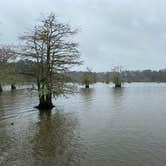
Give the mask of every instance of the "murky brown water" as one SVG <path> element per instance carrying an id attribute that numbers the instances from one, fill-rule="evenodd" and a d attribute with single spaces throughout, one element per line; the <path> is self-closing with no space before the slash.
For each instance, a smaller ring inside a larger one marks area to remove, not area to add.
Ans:
<path id="1" fill-rule="evenodd" d="M 125 88 L 119 89 L 113 89 L 110 85 L 98 84 L 94 85 L 92 89 L 80 89 L 80 93 L 69 98 L 60 98 L 55 102 L 56 106 L 49 114 L 40 113 L 35 109 L 33 109 L 37 102 L 37 97 L 26 90 L 20 90 L 13 92 L 3 92 L 0 96 L 0 165 L 5 166 L 93 166 L 166 166 L 166 84 L 161 84 L 149 83 L 145 84 L 141 83 L 124 84 Z"/>

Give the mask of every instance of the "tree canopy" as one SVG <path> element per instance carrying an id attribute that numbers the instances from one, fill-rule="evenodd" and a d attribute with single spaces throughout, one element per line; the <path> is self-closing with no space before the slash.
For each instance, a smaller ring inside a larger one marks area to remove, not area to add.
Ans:
<path id="1" fill-rule="evenodd" d="M 33 75 L 35 76 L 38 89 L 40 102 L 38 106 L 45 107 L 52 107 L 52 96 L 56 97 L 64 94 L 73 92 L 73 86 L 66 84 L 65 79 L 65 72 L 69 71 L 73 65 L 78 65 L 81 63 L 79 59 L 80 55 L 77 43 L 73 41 L 73 37 L 77 32 L 77 30 L 72 30 L 68 24 L 60 23 L 56 18 L 55 14 L 51 13 L 51 14 L 41 19 L 38 25 L 37 25 L 30 31 L 24 34 L 21 38 L 24 42 L 24 46 L 21 53 L 22 57 L 24 58 L 30 59 L 34 61 L 34 65 L 32 65 Z"/>

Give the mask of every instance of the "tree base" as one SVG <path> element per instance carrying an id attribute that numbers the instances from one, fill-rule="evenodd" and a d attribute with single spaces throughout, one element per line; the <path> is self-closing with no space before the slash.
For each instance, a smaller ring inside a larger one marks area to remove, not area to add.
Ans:
<path id="1" fill-rule="evenodd" d="M 0 84 L 0 92 L 3 92 L 2 86 Z"/>
<path id="2" fill-rule="evenodd" d="M 85 88 L 89 88 L 89 85 L 85 85 Z"/>
<path id="3" fill-rule="evenodd" d="M 16 86 L 12 84 L 11 86 L 11 90 L 16 90 Z"/>
<path id="4" fill-rule="evenodd" d="M 121 88 L 121 84 L 117 84 L 116 83 L 115 88 Z"/>
<path id="5" fill-rule="evenodd" d="M 37 106 L 34 107 L 40 110 L 44 110 L 47 111 L 53 109 L 51 108 L 56 107 L 51 103 L 52 104 L 45 103 L 41 103 Z"/>

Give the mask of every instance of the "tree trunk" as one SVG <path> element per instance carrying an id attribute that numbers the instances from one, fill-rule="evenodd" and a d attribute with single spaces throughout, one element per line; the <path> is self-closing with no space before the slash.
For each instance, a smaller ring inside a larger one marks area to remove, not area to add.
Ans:
<path id="1" fill-rule="evenodd" d="M 53 105 L 52 102 L 52 97 L 51 96 L 53 95 L 49 94 L 47 95 L 46 96 L 46 103 L 49 105 Z"/>
<path id="2" fill-rule="evenodd" d="M 85 88 L 89 88 L 89 84 L 87 84 L 86 83 Z"/>
<path id="3" fill-rule="evenodd" d="M 11 84 L 11 90 L 15 90 L 16 88 L 15 84 Z"/>
<path id="4" fill-rule="evenodd" d="M 3 91 L 2 86 L 0 83 L 0 92 L 2 92 Z"/>
<path id="5" fill-rule="evenodd" d="M 44 95 L 43 95 L 39 97 L 39 104 L 42 103 L 44 103 L 45 102 Z"/>
<path id="6" fill-rule="evenodd" d="M 115 84 L 115 88 L 121 88 L 121 84 Z"/>
<path id="7" fill-rule="evenodd" d="M 52 96 L 53 95 L 49 94 L 45 96 L 43 95 L 39 97 L 39 104 L 36 108 L 40 109 L 38 110 L 43 110 L 48 111 L 54 107 L 53 103 L 52 102 Z"/>

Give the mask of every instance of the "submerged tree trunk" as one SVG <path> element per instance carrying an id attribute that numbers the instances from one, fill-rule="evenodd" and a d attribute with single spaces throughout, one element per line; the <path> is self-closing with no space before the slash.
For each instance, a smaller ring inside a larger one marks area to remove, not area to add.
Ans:
<path id="1" fill-rule="evenodd" d="M 40 110 L 47 110 L 45 111 L 52 109 L 54 106 L 52 102 L 52 95 L 50 94 L 46 95 L 43 95 L 39 97 L 39 105 L 35 108 L 38 108 Z"/>
<path id="2" fill-rule="evenodd" d="M 122 81 L 121 80 L 120 76 L 118 74 L 115 78 L 115 83 L 114 81 L 115 85 L 115 88 L 121 88 Z"/>
<path id="3" fill-rule="evenodd" d="M 121 88 L 121 84 L 115 84 L 115 88 Z"/>
<path id="4" fill-rule="evenodd" d="M 0 92 L 2 92 L 3 91 L 2 86 L 0 83 Z"/>
<path id="5" fill-rule="evenodd" d="M 15 90 L 16 88 L 15 84 L 11 84 L 11 90 Z"/>
<path id="6" fill-rule="evenodd" d="M 46 102 L 47 104 L 52 106 L 53 105 L 52 102 L 52 96 L 53 95 L 49 94 L 47 95 L 46 96 Z"/>
<path id="7" fill-rule="evenodd" d="M 85 88 L 89 88 L 89 84 L 87 84 L 86 83 Z"/>
<path id="8" fill-rule="evenodd" d="M 39 96 L 39 105 L 35 107 L 38 108 L 39 110 L 50 111 L 54 106 L 52 102 L 52 95 L 51 91 L 49 91 L 50 93 L 45 94 L 45 85 L 42 85 L 42 84 L 39 77 L 37 79 L 37 84 Z M 50 89 L 51 89 L 51 88 L 47 86 L 47 90 Z M 43 70 L 42 73 L 42 77 L 44 77 L 43 74 Z"/>

